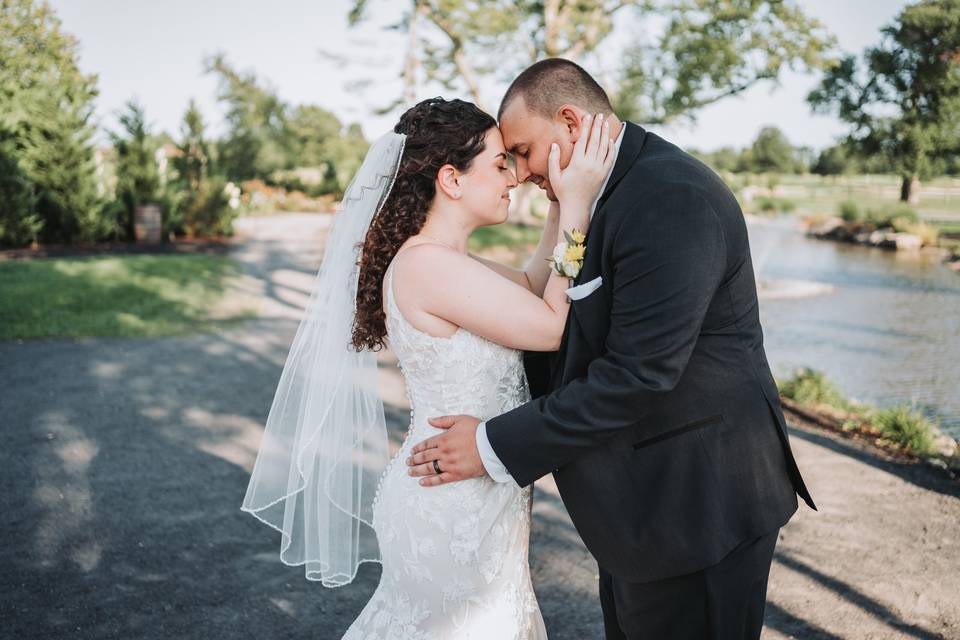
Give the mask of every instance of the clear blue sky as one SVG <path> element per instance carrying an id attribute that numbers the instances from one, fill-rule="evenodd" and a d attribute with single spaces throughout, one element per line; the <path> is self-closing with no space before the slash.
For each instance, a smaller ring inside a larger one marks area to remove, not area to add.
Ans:
<path id="1" fill-rule="evenodd" d="M 144 105 L 153 124 L 175 134 L 189 98 L 194 97 L 216 133 L 223 119 L 215 100 L 216 80 L 202 73 L 202 59 L 215 52 L 224 52 L 233 65 L 254 72 L 273 86 L 283 100 L 293 103 L 316 103 L 335 112 L 344 121 L 359 121 L 370 138 L 390 128 L 398 114 L 376 118 L 372 109 L 388 103 L 401 92 L 398 77 L 404 46 L 403 36 L 380 29 L 393 20 L 407 3 L 393 0 L 370 0 L 371 24 L 349 31 L 346 26 L 347 0 L 275 0 L 269 3 L 250 0 L 126 0 L 51 0 L 67 31 L 79 37 L 82 69 L 99 75 L 98 119 L 107 127 L 115 126 L 115 112 L 134 96 Z M 778 125 L 794 143 L 823 148 L 844 131 L 842 125 L 832 117 L 812 115 L 803 98 L 816 83 L 815 76 L 787 72 L 779 87 L 757 86 L 739 97 L 728 99 L 702 110 L 696 123 L 659 131 L 679 144 L 702 149 L 747 145 L 763 125 Z M 888 23 L 907 2 L 900 0 L 800 0 L 804 11 L 826 23 L 845 51 L 858 52 L 877 41 L 880 27 Z M 488 102 L 495 105 L 506 86 L 495 82 L 488 89 Z M 423 89 L 423 97 L 451 93 L 434 87 Z M 345 56 L 336 62 L 321 54 L 321 50 Z M 358 86 L 360 80 L 368 81 L 364 89 Z"/>

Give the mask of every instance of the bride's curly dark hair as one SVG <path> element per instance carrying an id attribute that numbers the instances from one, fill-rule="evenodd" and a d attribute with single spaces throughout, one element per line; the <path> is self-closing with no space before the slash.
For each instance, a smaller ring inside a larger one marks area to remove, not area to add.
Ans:
<path id="1" fill-rule="evenodd" d="M 380 211 L 371 222 L 361 249 L 359 264 L 360 269 L 355 314 L 352 333 L 352 345 L 358 351 L 368 348 L 378 352 L 384 345 L 386 332 L 382 285 L 386 269 L 402 244 L 410 237 L 420 232 L 435 194 L 435 182 L 439 169 L 446 164 L 452 165 L 462 172 L 468 171 L 474 158 L 485 150 L 485 133 L 496 125 L 496 120 L 473 104 L 458 99 L 450 100 L 437 97 L 422 101 L 405 112 L 393 130 L 406 135 L 405 146 L 395 181 L 389 196 Z"/>

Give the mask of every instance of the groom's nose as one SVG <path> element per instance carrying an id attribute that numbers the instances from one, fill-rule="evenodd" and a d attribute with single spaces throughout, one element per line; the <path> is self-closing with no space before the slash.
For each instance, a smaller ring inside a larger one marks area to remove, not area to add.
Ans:
<path id="1" fill-rule="evenodd" d="M 532 175 L 528 168 L 526 161 L 519 157 L 516 161 L 516 176 L 519 183 L 526 182 Z"/>

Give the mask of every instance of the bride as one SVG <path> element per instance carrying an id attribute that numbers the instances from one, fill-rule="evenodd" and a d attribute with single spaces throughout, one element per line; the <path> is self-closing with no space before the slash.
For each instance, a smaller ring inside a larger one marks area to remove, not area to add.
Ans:
<path id="1" fill-rule="evenodd" d="M 558 149 L 551 148 L 549 184 L 558 201 L 552 204 L 540 243 L 526 268 L 520 271 L 467 253 L 467 239 L 476 228 L 503 223 L 508 216 L 509 191 L 518 185 L 494 119 L 469 102 L 433 98 L 408 109 L 392 132 L 375 142 L 344 197 L 306 313 L 292 345 L 270 413 L 242 508 L 282 532 L 281 561 L 306 567 L 306 577 L 334 587 L 351 582 L 361 562 L 381 562 L 382 576 L 374 595 L 345 634 L 344 639 L 545 639 L 546 633 L 531 583 L 527 558 L 532 490 L 482 477 L 425 490 L 402 464 L 414 443 L 440 432 L 427 422 L 431 416 L 465 414 L 488 419 L 530 400 L 521 352 L 557 350 L 567 317 L 569 279 L 549 266 L 554 247 L 575 230 L 586 230 L 590 209 L 612 164 L 612 142 L 600 116 L 582 127 L 567 168 L 561 171 Z M 382 403 L 377 390 L 376 350 L 391 347 L 403 372 L 412 411 L 406 439 L 389 463 Z"/>

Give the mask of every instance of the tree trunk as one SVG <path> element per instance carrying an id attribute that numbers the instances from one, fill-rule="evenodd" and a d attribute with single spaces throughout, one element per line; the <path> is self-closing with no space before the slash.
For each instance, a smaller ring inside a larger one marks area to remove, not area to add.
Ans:
<path id="1" fill-rule="evenodd" d="M 417 31 L 418 23 L 424 13 L 424 5 L 418 0 L 414 0 L 408 32 L 408 42 L 403 74 L 404 88 L 404 99 L 407 106 L 412 105 L 416 99 L 417 89 L 417 78 L 419 69 Z"/>
<path id="2" fill-rule="evenodd" d="M 900 200 L 911 204 L 918 204 L 920 197 L 920 183 L 919 178 L 915 175 L 910 176 L 904 176 L 902 180 Z"/>

